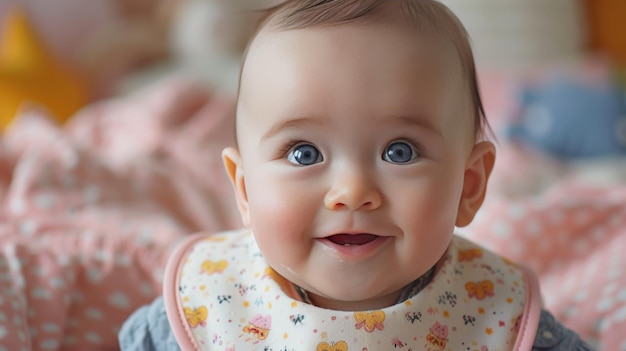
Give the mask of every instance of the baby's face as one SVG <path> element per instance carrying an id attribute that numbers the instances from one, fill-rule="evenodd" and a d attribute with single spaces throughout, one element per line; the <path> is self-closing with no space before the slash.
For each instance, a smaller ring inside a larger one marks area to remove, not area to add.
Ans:
<path id="1" fill-rule="evenodd" d="M 238 151 L 230 150 L 226 163 L 238 168 L 232 173 L 244 222 L 251 226 L 266 260 L 277 272 L 310 292 L 316 305 L 337 309 L 362 310 L 392 305 L 403 287 L 423 274 L 439 260 L 447 249 L 456 222 L 468 158 L 474 145 L 471 113 L 459 68 L 455 68 L 440 50 L 414 33 L 376 26 L 343 26 L 261 33 L 251 47 L 243 73 L 238 113 Z"/>

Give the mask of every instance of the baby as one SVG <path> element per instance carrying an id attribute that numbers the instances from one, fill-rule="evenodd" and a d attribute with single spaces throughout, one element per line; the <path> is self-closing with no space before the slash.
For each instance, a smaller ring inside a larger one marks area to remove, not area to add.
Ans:
<path id="1" fill-rule="evenodd" d="M 163 297 L 136 312 L 124 326 L 119 336 L 123 350 L 388 350 L 396 348 L 410 350 L 590 350 L 575 333 L 562 327 L 541 305 L 537 280 L 530 271 L 453 234 L 455 226 L 467 226 L 481 206 L 495 158 L 495 146 L 484 137 L 488 128 L 483 112 L 469 39 L 458 19 L 440 2 L 429 0 L 290 0 L 271 9 L 248 47 L 242 69 L 236 117 L 238 146 L 222 152 L 246 229 L 217 235 L 201 234 L 189 238 L 174 251 L 166 270 Z"/>

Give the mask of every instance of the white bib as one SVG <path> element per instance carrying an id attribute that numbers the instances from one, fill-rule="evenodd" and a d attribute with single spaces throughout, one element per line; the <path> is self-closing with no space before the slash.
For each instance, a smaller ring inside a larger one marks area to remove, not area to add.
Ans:
<path id="1" fill-rule="evenodd" d="M 540 311 L 539 295 L 536 278 L 520 267 L 462 238 L 455 236 L 442 263 L 436 271 L 433 279 L 421 292 L 401 303 L 380 310 L 352 312 L 327 310 L 291 298 L 283 291 L 292 289 L 291 284 L 280 277 L 266 264 L 250 231 L 246 230 L 211 236 L 195 236 L 179 247 L 168 263 L 164 292 L 167 314 L 177 339 L 183 349 L 237 351 L 245 350 L 290 351 L 315 350 L 319 351 L 388 350 L 396 349 L 417 351 L 470 350 L 490 351 L 505 350 L 530 350 L 535 337 Z"/>

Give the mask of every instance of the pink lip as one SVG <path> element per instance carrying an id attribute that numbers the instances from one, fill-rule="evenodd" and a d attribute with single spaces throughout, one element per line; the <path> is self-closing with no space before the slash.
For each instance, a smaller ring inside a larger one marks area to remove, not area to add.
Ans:
<path id="1" fill-rule="evenodd" d="M 340 233 L 319 239 L 321 243 L 331 248 L 345 259 L 358 259 L 363 258 L 372 254 L 388 241 L 389 237 L 380 236 L 366 233 Z"/>
<path id="2" fill-rule="evenodd" d="M 336 234 L 328 237 L 326 238 L 337 245 L 345 246 L 360 245 L 365 245 L 379 238 L 379 236 L 371 234 Z"/>

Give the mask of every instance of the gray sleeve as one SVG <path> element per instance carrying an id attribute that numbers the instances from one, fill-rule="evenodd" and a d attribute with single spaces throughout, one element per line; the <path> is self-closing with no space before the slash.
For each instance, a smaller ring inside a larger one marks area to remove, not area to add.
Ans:
<path id="1" fill-rule="evenodd" d="M 593 351 L 594 349 L 586 343 L 573 331 L 567 328 L 557 321 L 551 313 L 545 310 L 542 310 L 538 329 L 532 350 L 535 351 Z"/>
<path id="2" fill-rule="evenodd" d="M 142 307 L 136 311 L 126 320 L 121 329 L 118 338 L 120 345 L 121 351 L 181 351 L 169 325 L 165 310 L 165 306 L 162 297 L 159 297 L 149 305 Z"/>

